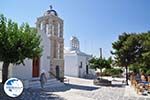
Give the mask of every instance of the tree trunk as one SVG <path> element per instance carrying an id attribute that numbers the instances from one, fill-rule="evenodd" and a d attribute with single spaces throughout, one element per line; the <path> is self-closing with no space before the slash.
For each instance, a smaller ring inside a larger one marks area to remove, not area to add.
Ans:
<path id="1" fill-rule="evenodd" d="M 126 70 L 126 85 L 130 85 L 128 83 L 128 68 L 129 67 L 125 66 Z"/>
<path id="2" fill-rule="evenodd" d="M 102 80 L 102 69 L 100 69 L 100 77 Z"/>
<path id="3" fill-rule="evenodd" d="M 8 71 L 9 63 L 7 62 L 3 62 L 2 73 L 2 82 L 3 84 L 7 81 L 8 77 Z"/>

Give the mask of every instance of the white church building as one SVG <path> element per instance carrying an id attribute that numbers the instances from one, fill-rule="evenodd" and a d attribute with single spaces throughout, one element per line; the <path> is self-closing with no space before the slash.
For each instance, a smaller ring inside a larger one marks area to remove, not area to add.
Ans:
<path id="1" fill-rule="evenodd" d="M 92 56 L 85 53 L 81 51 L 80 50 L 80 44 L 78 38 L 74 36 L 72 36 L 70 40 L 70 46 L 69 48 L 65 48 L 64 51 L 64 74 L 67 76 L 78 77 L 83 78 L 87 75 L 89 74 L 93 74 L 94 73 L 92 69 L 89 68 L 88 63 L 88 62 L 90 58 L 91 60 Z"/>
<path id="2" fill-rule="evenodd" d="M 50 7 L 50 10 L 48 10 L 45 12 L 43 16 L 37 18 L 36 24 L 36 28 L 38 33 L 41 37 L 42 41 L 41 40 L 41 45 L 43 48 L 42 56 L 40 58 L 30 59 L 25 59 L 25 66 L 21 64 L 19 65 L 12 65 L 12 63 L 9 67 L 9 77 L 15 77 L 23 80 L 27 80 L 38 79 L 43 70 L 46 73 L 48 78 L 51 78 L 64 77 L 64 47 L 63 28 L 63 21 L 60 17 L 59 19 L 57 12 Z M 1 67 L 0 70 L 2 69 Z"/>

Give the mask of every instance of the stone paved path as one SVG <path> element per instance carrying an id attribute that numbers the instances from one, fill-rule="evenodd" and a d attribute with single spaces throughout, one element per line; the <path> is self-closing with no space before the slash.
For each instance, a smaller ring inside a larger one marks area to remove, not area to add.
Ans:
<path id="1" fill-rule="evenodd" d="M 121 82 L 117 82 L 115 80 L 112 84 L 114 85 L 112 86 L 107 87 L 101 86 L 103 87 L 97 87 L 93 85 L 93 81 L 91 80 L 87 80 L 83 79 L 73 78 L 69 77 L 70 82 L 71 83 L 66 86 L 70 87 L 70 90 L 68 90 L 64 92 L 54 92 L 54 94 L 56 94 L 67 99 L 68 100 L 150 100 L 150 94 L 149 96 L 133 95 L 126 95 L 128 91 L 126 91 L 126 86 Z M 134 92 L 133 90 L 132 92 Z"/>
<path id="2" fill-rule="evenodd" d="M 113 86 L 106 87 L 102 86 L 94 86 L 92 80 L 88 80 L 76 78 L 72 78 L 68 79 L 70 80 L 69 84 L 66 84 L 65 86 L 53 88 L 47 88 L 43 90 L 39 89 L 25 89 L 21 96 L 18 97 L 14 99 L 7 96 L 6 95 L 2 90 L 4 89 L 0 88 L 0 100 L 150 100 L 150 94 L 149 96 L 133 95 L 131 93 L 135 91 L 127 91 L 126 89 L 130 90 L 129 86 L 127 89 L 125 85 L 120 82 L 113 82 Z M 125 92 L 131 92 L 129 96 L 128 93 Z"/>
<path id="3" fill-rule="evenodd" d="M 2 85 L 0 87 L 0 100 L 65 100 L 65 99 L 55 94 L 53 94 L 53 93 L 48 91 L 48 89 L 47 90 L 37 89 L 24 89 L 23 93 L 18 97 L 14 98 L 9 97 L 5 94 L 3 90 Z M 47 93 L 48 92 L 48 95 Z"/>

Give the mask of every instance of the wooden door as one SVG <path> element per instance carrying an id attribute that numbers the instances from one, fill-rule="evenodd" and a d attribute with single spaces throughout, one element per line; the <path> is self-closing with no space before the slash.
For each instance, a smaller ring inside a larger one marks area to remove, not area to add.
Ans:
<path id="1" fill-rule="evenodd" d="M 40 69 L 40 58 L 34 58 L 32 64 L 32 77 L 39 77 Z"/>

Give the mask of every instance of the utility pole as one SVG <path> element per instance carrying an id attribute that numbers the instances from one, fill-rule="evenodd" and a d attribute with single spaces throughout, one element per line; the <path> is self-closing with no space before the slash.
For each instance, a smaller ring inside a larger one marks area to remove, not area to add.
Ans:
<path id="1" fill-rule="evenodd" d="M 102 48 L 100 48 L 100 59 L 102 59 Z"/>
<path id="2" fill-rule="evenodd" d="M 102 48 L 100 48 L 100 60 L 102 60 Z M 100 73 L 101 72 L 100 74 L 102 80 L 102 69 L 100 69 Z"/>

